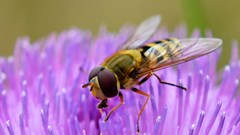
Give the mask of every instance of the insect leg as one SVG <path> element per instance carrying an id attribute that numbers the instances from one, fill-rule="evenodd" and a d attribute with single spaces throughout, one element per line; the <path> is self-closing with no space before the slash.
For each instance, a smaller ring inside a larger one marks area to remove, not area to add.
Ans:
<path id="1" fill-rule="evenodd" d="M 99 111 L 102 116 L 103 112 L 101 108 L 99 108 Z"/>
<path id="2" fill-rule="evenodd" d="M 138 85 L 140 85 L 147 81 L 152 75 L 152 73 L 149 74 L 142 79 L 138 82 Z"/>
<path id="3" fill-rule="evenodd" d="M 120 94 L 118 94 L 120 99 L 120 103 L 110 111 L 104 120 L 105 121 L 107 121 L 112 113 L 120 107 L 124 102 L 123 96 L 121 92 L 118 93 Z"/>
<path id="4" fill-rule="evenodd" d="M 150 97 L 150 95 L 149 94 L 142 91 L 138 89 L 133 87 L 131 90 L 137 93 L 147 97 L 147 99 L 144 104 L 138 115 L 137 124 L 137 132 L 139 133 L 140 132 L 139 127 L 139 123 L 140 117 L 146 106 L 146 104 L 147 104 Z"/>
<path id="5" fill-rule="evenodd" d="M 167 82 L 161 80 L 159 76 L 158 76 L 154 73 L 152 74 L 156 77 L 157 77 L 157 78 L 160 83 L 169 85 L 180 88 L 186 91 L 188 89 L 184 87 L 179 85 L 174 84 Z"/>

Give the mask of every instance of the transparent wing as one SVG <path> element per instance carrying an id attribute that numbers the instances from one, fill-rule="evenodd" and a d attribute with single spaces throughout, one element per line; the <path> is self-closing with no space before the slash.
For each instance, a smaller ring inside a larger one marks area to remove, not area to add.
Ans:
<path id="1" fill-rule="evenodd" d="M 144 75 L 152 71 L 155 71 L 172 66 L 178 64 L 186 62 L 194 59 L 199 57 L 210 53 L 214 51 L 219 48 L 222 44 L 222 40 L 221 39 L 213 38 L 191 38 L 189 39 L 181 39 L 180 42 L 179 46 L 172 50 L 172 52 L 171 57 L 163 59 L 162 60 L 157 62 L 157 58 L 161 57 L 162 54 L 160 53 L 156 55 L 156 53 L 157 52 L 152 51 L 152 53 L 155 53 L 154 55 L 155 55 L 153 59 L 150 59 L 146 61 L 146 64 L 143 64 L 143 66 L 139 72 L 140 75 Z M 153 55 L 151 52 L 148 54 L 149 56 Z M 167 47 L 167 45 L 165 49 L 166 51 Z"/>
<path id="2" fill-rule="evenodd" d="M 152 36 L 157 29 L 159 25 L 161 18 L 159 15 L 155 15 L 157 16 L 153 16 L 143 21 L 137 28 L 135 32 L 130 38 L 121 48 L 122 49 L 131 49 L 139 47 L 141 45 Z"/>

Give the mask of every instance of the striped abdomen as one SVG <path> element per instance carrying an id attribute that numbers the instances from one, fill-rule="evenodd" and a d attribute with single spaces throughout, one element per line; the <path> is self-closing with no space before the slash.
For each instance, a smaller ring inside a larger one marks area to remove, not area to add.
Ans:
<path id="1" fill-rule="evenodd" d="M 178 54 L 179 50 L 179 46 L 180 42 L 178 39 L 172 38 L 168 38 L 170 39 L 165 39 L 153 42 L 139 48 L 140 53 L 141 51 L 142 56 L 152 61 L 153 62 L 159 63 L 159 62 L 167 59 L 171 59 L 173 57 Z"/>

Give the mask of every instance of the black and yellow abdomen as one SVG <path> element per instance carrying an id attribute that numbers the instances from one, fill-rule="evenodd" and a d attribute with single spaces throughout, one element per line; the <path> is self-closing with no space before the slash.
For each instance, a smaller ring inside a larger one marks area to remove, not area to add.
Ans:
<path id="1" fill-rule="evenodd" d="M 170 39 L 166 39 L 153 42 L 139 48 L 138 49 L 142 54 L 145 57 L 150 60 L 152 61 L 150 62 L 155 62 L 156 64 L 162 61 L 167 59 L 171 59 L 175 55 L 177 55 L 179 51 L 179 47 L 180 41 L 178 39 L 174 38 L 168 38 Z"/>

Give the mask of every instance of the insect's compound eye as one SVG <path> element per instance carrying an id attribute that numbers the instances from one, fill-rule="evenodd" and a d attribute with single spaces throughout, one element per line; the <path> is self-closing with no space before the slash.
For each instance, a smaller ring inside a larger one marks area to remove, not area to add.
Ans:
<path id="1" fill-rule="evenodd" d="M 96 67 L 92 69 L 89 75 L 89 81 L 94 77 L 98 75 L 100 71 L 104 70 L 104 67 Z"/>
<path id="2" fill-rule="evenodd" d="M 103 70 L 97 75 L 99 84 L 102 91 L 105 96 L 110 98 L 116 96 L 118 94 L 118 90 L 117 79 L 113 72 L 112 72 L 108 69 L 104 68 L 106 69 Z"/>

